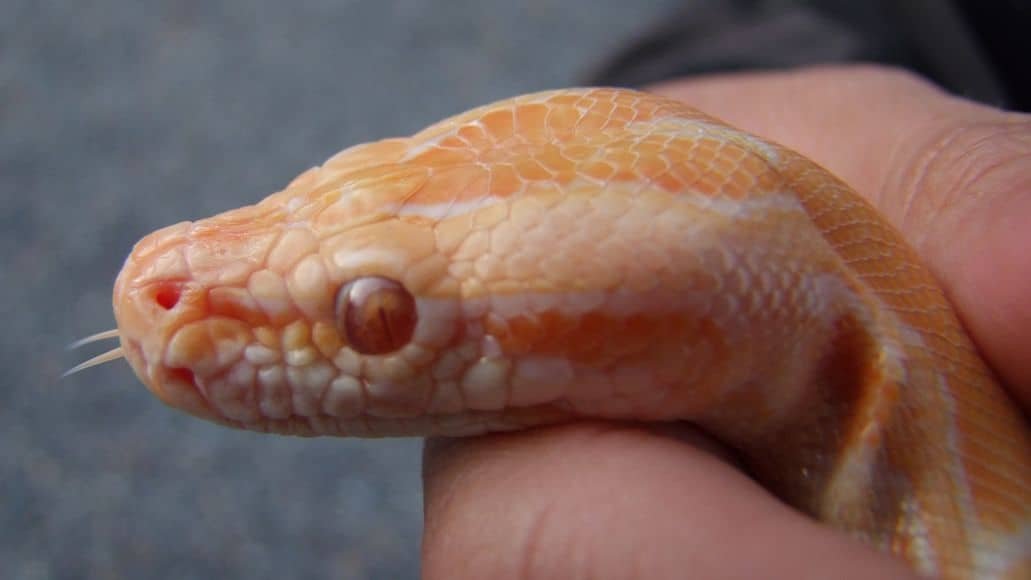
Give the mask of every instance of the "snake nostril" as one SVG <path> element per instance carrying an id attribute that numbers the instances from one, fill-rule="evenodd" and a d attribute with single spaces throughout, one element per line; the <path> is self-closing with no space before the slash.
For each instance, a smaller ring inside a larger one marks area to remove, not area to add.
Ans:
<path id="1" fill-rule="evenodd" d="M 181 289 L 179 284 L 170 283 L 160 285 L 154 294 L 154 300 L 159 306 L 166 310 L 170 310 L 178 304 L 181 296 Z"/>

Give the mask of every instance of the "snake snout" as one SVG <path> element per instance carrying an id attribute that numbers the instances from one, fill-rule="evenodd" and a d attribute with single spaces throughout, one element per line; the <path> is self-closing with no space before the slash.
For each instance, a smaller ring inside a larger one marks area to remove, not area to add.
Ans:
<path id="1" fill-rule="evenodd" d="M 137 243 L 119 275 L 115 285 L 113 304 L 122 346 L 126 359 L 142 382 L 162 400 L 195 415 L 210 417 L 214 414 L 199 389 L 196 373 L 191 365 L 177 364 L 169 360 L 169 351 L 175 337 L 185 327 L 205 316 L 207 308 L 206 291 L 191 275 L 185 255 L 189 240 L 190 223 L 184 222 L 160 230 L 145 237 Z"/>
<path id="2" fill-rule="evenodd" d="M 204 393 L 196 364 L 182 353 L 188 351 L 195 355 L 202 355 L 209 350 L 202 345 L 183 348 L 180 336 L 194 324 L 193 320 L 203 314 L 197 303 L 201 291 L 184 282 L 159 282 L 133 290 L 119 308 L 118 319 L 126 358 L 141 381 L 165 403 L 199 417 L 218 420 L 219 415 L 212 408 Z M 199 361 L 211 359 L 209 355 L 197 357 Z"/>

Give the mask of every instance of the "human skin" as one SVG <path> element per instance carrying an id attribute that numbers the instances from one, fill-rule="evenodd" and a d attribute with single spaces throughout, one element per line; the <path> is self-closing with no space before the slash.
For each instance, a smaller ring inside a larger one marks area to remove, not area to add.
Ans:
<path id="1" fill-rule="evenodd" d="M 424 452 L 425 530 L 422 549 L 424 578 L 912 578 L 903 563 L 830 529 L 789 508 L 750 479 L 737 465 L 733 453 L 690 426 L 588 422 L 508 434 L 428 441 Z M 1031 116 L 1005 112 L 953 97 L 909 73 L 869 65 L 693 78 L 652 87 L 654 91 L 679 98 L 734 125 L 795 149 L 837 174 L 878 207 L 919 252 L 943 286 L 982 353 L 1026 414 L 1031 404 L 1031 261 L 1021 255 L 1031 244 Z"/>

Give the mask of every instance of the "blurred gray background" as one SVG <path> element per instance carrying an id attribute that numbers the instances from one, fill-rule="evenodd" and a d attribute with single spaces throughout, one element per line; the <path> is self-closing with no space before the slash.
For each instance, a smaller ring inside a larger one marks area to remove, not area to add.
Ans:
<path id="1" fill-rule="evenodd" d="M 416 578 L 421 524 L 420 441 L 296 440 L 231 431 L 167 410 L 139 384 L 123 361 L 57 380 L 62 371 L 104 347 L 69 353 L 62 348 L 74 339 L 112 326 L 110 287 L 125 255 L 139 237 L 159 227 L 254 202 L 348 144 L 414 131 L 447 115 L 512 94 L 582 83 L 606 61 L 612 83 L 634 84 L 672 74 L 859 58 L 922 66 L 948 85 L 950 76 L 935 69 L 935 56 L 957 47 L 929 33 L 926 16 L 883 19 L 881 8 L 929 3 L 660 0 L 250 0 L 74 1 L 0 0 L 0 376 L 0 579 L 101 578 Z M 975 54 L 958 91 L 997 103 L 1003 100 Z M 850 28 L 811 11 L 781 10 L 792 5 L 863 6 Z M 894 26 L 908 18 L 934 42 L 930 53 L 904 46 Z M 869 42 L 863 30 L 881 30 L 882 42 Z"/>
<path id="2" fill-rule="evenodd" d="M 113 326 L 110 302 L 111 283 L 133 242 L 155 228 L 253 202 L 280 188 L 296 174 L 350 144 L 410 132 L 451 113 L 517 93 L 572 84 L 607 52 L 649 27 L 678 1 L 570 0 L 429 0 L 47 1 L 0 2 L 0 321 L 0 579 L 92 578 L 416 578 L 421 524 L 420 441 L 296 440 L 231 431 L 187 417 L 164 407 L 141 386 L 123 361 L 57 381 L 62 370 L 109 345 L 70 354 L 62 349 L 72 339 Z"/>

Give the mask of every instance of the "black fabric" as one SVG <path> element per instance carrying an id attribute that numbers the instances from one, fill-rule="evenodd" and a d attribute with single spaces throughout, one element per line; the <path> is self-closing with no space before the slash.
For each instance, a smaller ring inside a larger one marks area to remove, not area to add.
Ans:
<path id="1" fill-rule="evenodd" d="M 1031 3 L 1027 0 L 958 0 L 958 5 L 996 69 L 1008 95 L 1012 107 L 1024 111 L 1031 111 L 1031 31 Z"/>
<path id="2" fill-rule="evenodd" d="M 846 0 L 692 0 L 638 41 L 616 53 L 585 80 L 591 85 L 638 86 L 673 78 L 722 71 L 776 69 L 835 62 L 876 62 L 904 67 L 924 75 L 953 92 L 997 106 L 1029 110 L 1027 59 L 1031 54 L 1028 44 L 1028 8 L 1014 0 L 931 0 L 869 0 L 863 3 Z"/>

